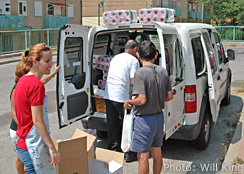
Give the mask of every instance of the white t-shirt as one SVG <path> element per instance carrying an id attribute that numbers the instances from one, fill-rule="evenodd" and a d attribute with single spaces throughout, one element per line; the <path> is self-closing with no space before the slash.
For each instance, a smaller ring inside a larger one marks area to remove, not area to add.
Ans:
<path id="1" fill-rule="evenodd" d="M 128 53 L 122 53 L 117 55 L 111 60 L 105 90 L 104 99 L 108 99 L 114 101 L 123 103 L 126 101 L 124 100 L 129 100 L 129 92 L 131 80 L 129 79 L 133 78 L 136 71 L 140 66 L 138 61 L 135 57 Z"/>

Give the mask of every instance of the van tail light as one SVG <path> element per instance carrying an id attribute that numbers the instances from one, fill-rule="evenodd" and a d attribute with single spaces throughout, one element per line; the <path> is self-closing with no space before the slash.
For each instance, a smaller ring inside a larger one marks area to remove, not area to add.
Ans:
<path id="1" fill-rule="evenodd" d="M 197 93 L 196 89 L 196 85 L 186 85 L 185 88 L 185 113 L 193 113 L 197 111 L 197 97 L 196 93 Z"/>

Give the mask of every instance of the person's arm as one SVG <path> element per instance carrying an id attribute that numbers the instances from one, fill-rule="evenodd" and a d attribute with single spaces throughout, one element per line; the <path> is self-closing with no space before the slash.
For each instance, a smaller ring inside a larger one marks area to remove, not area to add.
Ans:
<path id="1" fill-rule="evenodd" d="M 134 75 L 137 70 L 138 68 L 139 70 L 139 66 L 140 67 L 137 59 L 133 60 L 133 61 L 130 73 L 130 79 L 132 86 L 134 83 Z"/>
<path id="2" fill-rule="evenodd" d="M 124 104 L 124 108 L 126 109 L 130 109 L 132 108 L 132 104 L 133 105 L 139 106 L 142 105 L 146 103 L 146 95 L 144 94 L 138 94 L 136 97 L 130 100 L 126 100 Z"/>
<path id="3" fill-rule="evenodd" d="M 41 82 L 45 85 L 47 83 L 58 73 L 60 66 L 55 65 L 54 70 L 54 72 L 45 77 L 41 79 Z"/>
<path id="4" fill-rule="evenodd" d="M 167 94 L 167 96 L 165 100 L 166 102 L 172 100 L 173 98 L 173 92 L 172 91 L 168 91 Z"/>
<path id="5" fill-rule="evenodd" d="M 60 163 L 61 158 L 60 154 L 56 149 L 52 140 L 49 134 L 48 133 L 46 126 L 43 119 L 43 105 L 39 105 L 35 106 L 31 106 L 32 117 L 33 121 L 34 124 L 37 129 L 38 132 L 47 146 L 48 146 L 50 155 L 51 155 L 52 161 L 52 165 L 55 165 Z"/>
<path id="6" fill-rule="evenodd" d="M 14 98 L 14 91 L 15 91 L 14 89 L 11 95 L 11 113 L 12 117 L 16 123 L 18 123 L 15 111 L 15 107 Z"/>

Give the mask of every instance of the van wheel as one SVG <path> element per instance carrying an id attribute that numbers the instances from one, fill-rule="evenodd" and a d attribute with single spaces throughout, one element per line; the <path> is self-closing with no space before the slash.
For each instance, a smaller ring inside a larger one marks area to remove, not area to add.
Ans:
<path id="1" fill-rule="evenodd" d="M 221 103 L 221 105 L 229 105 L 230 103 L 230 97 L 231 89 L 231 85 L 229 81 L 228 86 L 226 93 L 226 94 Z"/>
<path id="2" fill-rule="evenodd" d="M 208 110 L 206 107 L 205 112 L 200 132 L 196 140 L 193 141 L 194 146 L 199 149 L 203 149 L 207 148 L 208 145 L 210 140 L 211 126 L 211 118 Z"/>

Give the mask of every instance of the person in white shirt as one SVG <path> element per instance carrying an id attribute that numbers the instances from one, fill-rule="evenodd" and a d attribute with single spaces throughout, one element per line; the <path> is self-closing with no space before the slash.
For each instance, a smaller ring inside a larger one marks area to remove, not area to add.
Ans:
<path id="1" fill-rule="evenodd" d="M 137 69 L 140 67 L 139 62 L 136 57 L 137 48 L 138 44 L 135 40 L 128 40 L 125 46 L 125 52 L 117 55 L 111 60 L 106 84 L 104 97 L 106 105 L 106 110 L 108 130 L 108 149 L 117 151 L 121 151 L 121 139 L 122 129 L 121 120 L 123 120 L 124 114 L 124 109 L 123 104 L 125 101 L 130 99 L 129 94 L 130 86 L 133 82 L 134 75 Z M 132 153 L 128 154 L 128 152 L 125 156 L 125 160 L 128 162 L 136 160 L 136 155 L 132 154 L 135 158 L 131 157 L 127 161 L 126 157 Z"/>

